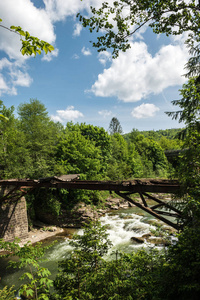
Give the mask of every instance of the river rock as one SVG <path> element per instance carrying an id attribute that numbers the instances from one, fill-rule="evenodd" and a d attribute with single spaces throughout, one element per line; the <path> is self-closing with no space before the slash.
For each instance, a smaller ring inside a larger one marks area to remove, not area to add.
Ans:
<path id="1" fill-rule="evenodd" d="M 131 241 L 142 244 L 143 242 L 144 244 L 144 238 L 140 237 L 131 237 Z"/>
<path id="2" fill-rule="evenodd" d="M 147 239 L 147 243 L 148 242 L 155 245 L 160 245 L 169 246 L 170 244 L 170 242 L 160 237 L 149 237 L 151 238 Z"/>
<path id="3" fill-rule="evenodd" d="M 142 238 L 147 239 L 149 239 L 152 235 L 153 234 L 150 233 L 142 235 Z"/>

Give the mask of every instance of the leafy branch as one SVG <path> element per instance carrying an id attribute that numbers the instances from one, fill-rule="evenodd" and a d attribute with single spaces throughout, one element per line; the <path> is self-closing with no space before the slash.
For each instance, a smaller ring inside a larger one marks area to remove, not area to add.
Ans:
<path id="1" fill-rule="evenodd" d="M 30 56 L 33 54 L 36 56 L 36 54 L 39 54 L 40 55 L 44 50 L 45 54 L 54 50 L 54 47 L 50 44 L 49 43 L 39 39 L 39 38 L 33 36 L 32 37 L 28 31 L 24 31 L 20 26 L 10 26 L 10 28 L 0 24 L 0 28 L 1 27 L 7 30 L 19 35 L 20 36 L 20 40 L 22 44 L 22 46 L 20 50 L 23 56 L 25 55 Z M 2 19 L 0 19 L 0 23 L 2 22 Z"/>

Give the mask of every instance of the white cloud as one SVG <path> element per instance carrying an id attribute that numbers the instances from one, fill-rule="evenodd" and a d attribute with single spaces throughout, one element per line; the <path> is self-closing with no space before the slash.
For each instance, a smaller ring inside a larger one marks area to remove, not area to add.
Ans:
<path id="1" fill-rule="evenodd" d="M 7 0 L 5 1 L 0 1 L 0 5 L 1 17 L 3 21 L 1 24 L 9 28 L 11 25 L 20 26 L 25 30 L 29 32 L 32 36 L 36 36 L 41 39 L 53 44 L 55 43 L 56 36 L 54 32 L 53 24 L 47 12 L 43 9 L 37 9 L 30 0 Z M 27 62 L 29 58 L 26 56 L 22 56 L 20 50 L 21 46 L 20 37 L 19 35 L 3 28 L 0 28 L 0 50 L 6 54 L 8 58 L 3 58 L 0 62 L 1 81 L 0 90 L 1 94 L 4 93 L 15 95 L 17 94 L 17 86 L 22 86 L 26 87 L 30 86 L 32 80 L 27 72 Z M 59 51 L 54 51 L 51 55 L 44 57 L 44 60 L 50 60 L 52 56 L 56 56 Z M 7 84 L 5 89 L 3 82 Z"/>
<path id="2" fill-rule="evenodd" d="M 12 95 L 16 95 L 17 93 L 17 87 L 19 86 L 28 87 L 31 85 L 32 81 L 31 77 L 29 75 L 26 71 L 26 68 L 24 64 L 17 62 L 19 61 L 12 62 L 7 59 L 8 58 L 4 58 L 0 60 L 0 94 L 2 95 L 6 93 Z"/>
<path id="3" fill-rule="evenodd" d="M 50 62 L 53 58 L 58 56 L 59 52 L 59 49 L 55 48 L 54 49 L 52 52 L 48 52 L 48 53 L 43 55 L 42 59 L 43 61 L 47 61 Z"/>
<path id="4" fill-rule="evenodd" d="M 43 0 L 44 6 L 45 7 L 41 8 L 34 6 L 34 1 L 28 0 L 8 0 L 4 1 L 0 1 L 0 5 L 1 17 L 3 21 L 2 25 L 9 27 L 12 25 L 19 26 L 28 31 L 32 35 L 46 41 L 55 46 L 56 36 L 54 26 L 55 22 L 63 21 L 68 17 L 75 17 L 78 12 L 82 12 L 91 14 L 89 6 L 100 7 L 102 3 L 98 0 L 86 0 L 82 1 L 78 0 Z M 25 62 L 31 57 L 22 56 L 20 49 L 21 47 L 20 36 L 0 27 L 0 51 L 4 52 L 8 57 L 9 64 L 13 64 L 14 71 L 19 73 L 21 79 L 15 80 L 10 71 L 7 75 L 1 73 L 1 84 L 0 88 L 2 93 L 11 93 L 17 94 L 17 90 L 16 88 L 18 83 L 28 87 L 31 82 L 29 75 L 28 76 Z M 52 53 L 42 56 L 42 60 L 49 61 L 58 55 L 58 49 L 55 49 Z M 74 35 L 78 36 L 81 33 L 82 27 L 81 23 L 76 22 L 74 30 Z M 82 50 L 84 55 L 91 55 L 91 50 L 84 48 Z M 110 4 L 114 1 L 111 0 L 107 0 Z M 7 65 L 7 69 L 12 67 Z M 20 72 L 24 73 L 23 77 Z M 12 83 L 12 79 L 16 81 Z"/>
<path id="5" fill-rule="evenodd" d="M 113 60 L 110 68 L 104 69 L 103 73 L 98 75 L 98 79 L 93 85 L 90 91 L 94 93 L 96 96 L 105 97 L 110 97 L 114 96 L 125 102 L 135 102 L 147 97 L 151 94 L 157 94 L 161 92 L 166 88 L 171 86 L 180 85 L 185 82 L 185 78 L 181 76 L 184 72 L 184 65 L 187 61 L 188 53 L 183 44 L 170 45 L 164 46 L 158 51 L 154 57 L 148 52 L 147 45 L 143 42 L 130 43 L 132 47 L 125 53 L 122 52 L 117 59 Z"/>
<path id="6" fill-rule="evenodd" d="M 54 43 L 56 38 L 54 31 L 53 25 L 49 16 L 47 12 L 43 9 L 39 9 L 35 7 L 33 3 L 29 0 L 7 0 L 5 1 L 0 1 L 0 5 L 1 17 L 3 20 L 2 24 L 8 27 L 12 25 L 21 26 L 25 30 L 26 30 L 32 35 L 37 37 L 50 43 Z M 9 32 L 8 30 L 1 28 L 0 41 L 0 49 L 6 52 L 10 58 L 17 59 L 22 59 L 22 56 L 20 52 L 20 38 L 17 34 Z"/>
<path id="7" fill-rule="evenodd" d="M 72 58 L 77 60 L 78 59 L 80 58 L 78 54 L 74 54 L 72 57 Z"/>
<path id="8" fill-rule="evenodd" d="M 100 63 L 104 65 L 105 66 L 107 62 L 111 62 L 112 60 L 112 56 L 110 52 L 106 51 L 102 52 L 101 51 L 98 55 L 98 56 Z"/>
<path id="9" fill-rule="evenodd" d="M 144 103 L 140 105 L 133 109 L 133 111 L 131 113 L 132 116 L 138 119 L 145 118 L 147 118 L 155 116 L 155 113 L 160 110 L 160 109 L 153 104 L 148 103 L 144 104 Z"/>
<path id="10" fill-rule="evenodd" d="M 4 93 L 8 91 L 9 89 L 4 79 L 0 73 L 0 96 Z"/>
<path id="11" fill-rule="evenodd" d="M 102 4 L 102 2 L 98 0 L 86 0 L 82 1 L 78 0 L 43 0 L 44 4 L 45 2 L 45 7 L 48 14 L 52 20 L 53 22 L 58 21 L 65 20 L 66 17 L 71 16 L 75 16 L 78 12 L 82 11 L 86 12 L 90 12 L 90 6 L 95 6 L 93 7 L 99 8 Z M 108 3 L 112 4 L 114 0 L 107 0 Z"/>
<path id="12" fill-rule="evenodd" d="M 73 35 L 76 36 L 80 36 L 81 32 L 83 28 L 82 24 L 80 23 L 76 23 L 74 26 L 74 30 Z"/>
<path id="13" fill-rule="evenodd" d="M 70 106 L 65 109 L 67 110 L 57 110 L 56 113 L 57 113 L 56 115 L 52 115 L 51 118 L 53 121 L 58 122 L 65 123 L 63 122 L 70 121 L 75 121 L 73 120 L 80 118 L 78 117 L 83 117 L 83 114 L 77 110 L 76 109 L 75 111 L 73 106 Z"/>
<path id="14" fill-rule="evenodd" d="M 113 113 L 111 111 L 105 110 L 101 110 L 103 111 L 99 111 L 98 114 L 102 116 L 104 117 L 102 118 L 105 118 L 111 115 Z"/>
<path id="15" fill-rule="evenodd" d="M 14 86 L 20 86 L 29 87 L 32 81 L 32 80 L 28 74 L 29 73 L 24 73 L 21 71 L 17 69 L 17 70 L 12 72 L 11 76 L 12 76 Z"/>
<path id="16" fill-rule="evenodd" d="M 83 47 L 81 51 L 83 55 L 88 56 L 92 54 L 89 48 L 87 48 Z"/>
<path id="17" fill-rule="evenodd" d="M 99 75 L 98 79 L 90 89 L 95 95 L 105 97 L 114 96 L 126 102 L 133 102 L 146 97 L 153 92 L 155 94 L 170 86 L 184 83 L 184 78 L 179 75 L 183 73 L 183 66 L 186 60 L 186 52 L 181 40 L 174 40 L 174 46 L 164 46 L 153 58 L 148 52 L 145 43 L 132 43 L 132 49 L 124 53 L 120 53 L 120 57 L 112 62 L 111 67 Z M 64 20 L 68 17 L 74 17 L 79 12 L 90 13 L 90 5 L 97 8 L 101 6 L 102 2 L 98 0 L 43 0 L 44 4 L 44 8 L 37 8 L 31 0 L 7 0 L 5 1 L 0 1 L 1 18 L 3 19 L 3 25 L 10 27 L 10 25 L 18 25 L 30 32 L 31 35 L 36 36 L 54 45 L 56 40 L 56 35 L 54 29 L 55 22 Z M 28 76 L 25 63 L 29 58 L 21 56 L 20 50 L 21 46 L 19 36 L 0 27 L 0 51 L 4 51 L 8 56 L 9 59 L 7 63 L 14 64 L 15 72 L 17 72 L 17 65 L 19 73 L 22 72 L 26 78 L 27 82 L 22 81 L 25 87 L 32 83 Z M 1 90 L 17 93 L 16 82 L 11 82 L 12 77 L 10 72 L 8 83 L 7 78 L 4 74 L 0 76 L 6 84 L 7 88 Z M 99 61 L 105 66 L 107 61 L 112 61 L 109 52 L 105 52 L 99 55 Z M 54 57 L 58 55 L 58 48 L 52 53 L 42 57 L 42 60 L 50 61 Z M 82 27 L 81 23 L 76 23 L 74 29 L 74 35 L 80 35 Z M 85 55 L 91 55 L 91 51 L 87 48 L 83 47 L 82 52 Z M 140 34 L 145 31 L 147 27 L 142 27 Z M 106 0 L 109 4 L 113 4 L 113 0 Z M 78 56 L 73 57 L 78 59 Z M 10 68 L 7 64 L 7 68 Z"/>

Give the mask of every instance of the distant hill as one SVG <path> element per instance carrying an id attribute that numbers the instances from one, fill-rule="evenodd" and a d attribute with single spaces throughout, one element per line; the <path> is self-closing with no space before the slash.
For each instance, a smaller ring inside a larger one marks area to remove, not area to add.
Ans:
<path id="1" fill-rule="evenodd" d="M 163 137 L 167 137 L 165 138 L 172 140 L 177 138 L 177 134 L 183 129 L 179 128 L 173 128 L 171 129 L 161 130 L 153 131 L 155 130 L 145 131 L 140 131 L 136 129 L 133 129 L 131 133 L 128 133 L 123 135 L 125 139 L 126 140 L 128 141 L 131 135 L 134 134 L 134 135 L 141 134 L 148 138 L 152 138 L 156 141 L 161 141 L 159 140 Z"/>

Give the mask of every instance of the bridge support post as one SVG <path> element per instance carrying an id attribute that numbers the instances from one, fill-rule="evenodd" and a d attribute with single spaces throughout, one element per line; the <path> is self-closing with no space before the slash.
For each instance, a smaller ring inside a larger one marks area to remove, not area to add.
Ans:
<path id="1" fill-rule="evenodd" d="M 28 237 L 28 220 L 27 215 L 26 202 L 25 197 L 21 197 L 16 192 L 16 188 L 12 186 L 2 186 L 0 190 L 0 238 L 2 238 L 6 241 L 13 241 L 17 237 L 21 239 Z"/>

